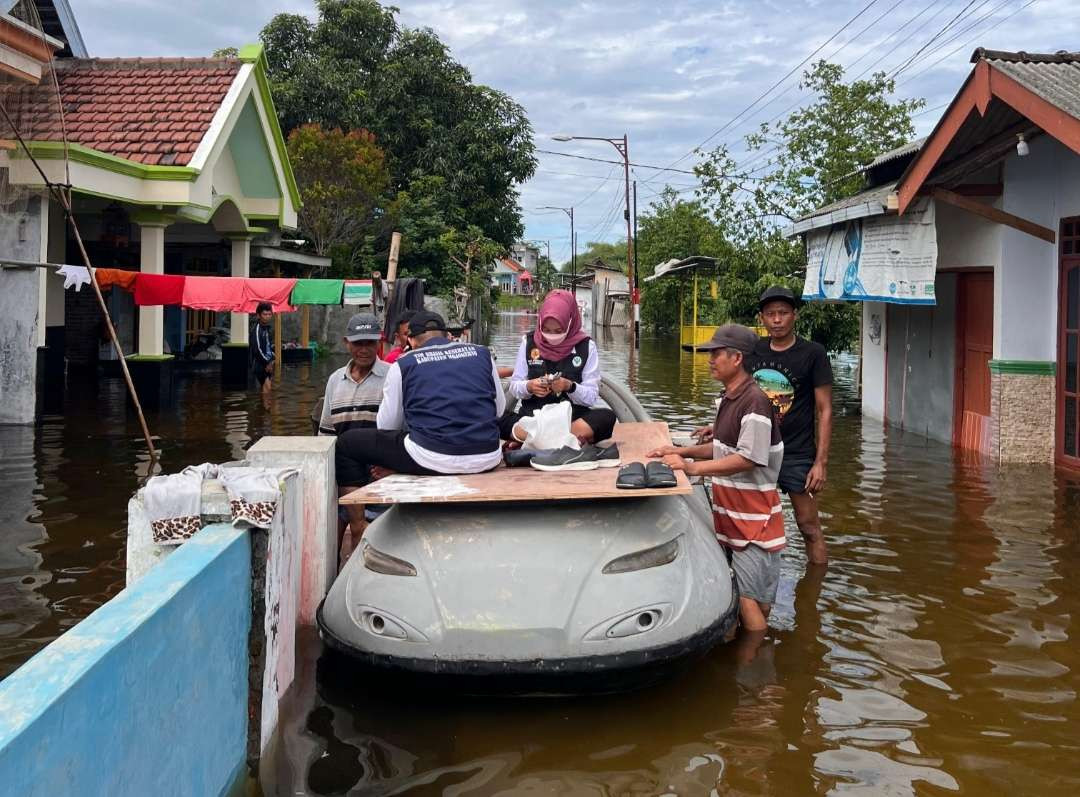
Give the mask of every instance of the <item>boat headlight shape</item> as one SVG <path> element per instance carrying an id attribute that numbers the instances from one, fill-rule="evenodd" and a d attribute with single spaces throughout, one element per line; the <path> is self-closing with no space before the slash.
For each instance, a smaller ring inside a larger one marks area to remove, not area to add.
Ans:
<path id="1" fill-rule="evenodd" d="M 411 563 L 378 550 L 365 542 L 362 546 L 362 557 L 365 568 L 377 573 L 396 576 L 417 576 L 417 570 Z"/>
<path id="2" fill-rule="evenodd" d="M 605 574 L 616 574 L 637 571 L 665 565 L 675 560 L 678 555 L 681 535 L 665 543 L 655 547 L 635 552 L 618 557 L 607 563 L 601 571 Z"/>

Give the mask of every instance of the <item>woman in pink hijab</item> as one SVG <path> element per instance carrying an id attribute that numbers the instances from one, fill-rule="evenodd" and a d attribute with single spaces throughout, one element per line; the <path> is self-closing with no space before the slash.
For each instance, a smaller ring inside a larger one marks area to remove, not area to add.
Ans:
<path id="1" fill-rule="evenodd" d="M 509 385 L 510 395 L 521 400 L 517 412 L 507 412 L 500 421 L 501 436 L 508 441 L 522 442 L 521 430 L 515 426 L 522 416 L 531 415 L 543 406 L 563 401 L 570 401 L 572 409 L 572 431 L 583 444 L 600 442 L 611 436 L 616 417 L 610 409 L 592 407 L 598 401 L 601 376 L 596 345 L 583 330 L 580 312 L 573 294 L 565 290 L 553 290 L 543 299 L 538 316 L 538 330 L 523 336 Z"/>

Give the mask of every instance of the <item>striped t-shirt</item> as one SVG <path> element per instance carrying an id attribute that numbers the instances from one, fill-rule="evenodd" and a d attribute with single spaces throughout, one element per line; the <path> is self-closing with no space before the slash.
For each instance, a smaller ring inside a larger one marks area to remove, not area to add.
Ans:
<path id="1" fill-rule="evenodd" d="M 351 362 L 333 372 L 327 383 L 319 426 L 319 435 L 339 435 L 352 428 L 375 428 L 378 410 L 382 399 L 384 381 L 390 365 L 376 358 L 368 375 L 358 382 L 351 375 Z"/>
<path id="2" fill-rule="evenodd" d="M 784 522 L 777 484 L 784 448 L 773 404 L 757 384 L 750 378 L 732 394 L 725 394 L 717 402 L 717 415 L 714 423 L 713 458 L 717 460 L 732 454 L 739 454 L 754 463 L 757 467 L 729 476 L 711 476 L 715 533 L 720 542 L 733 548 L 740 549 L 752 544 L 769 551 L 778 551 L 785 546 Z"/>

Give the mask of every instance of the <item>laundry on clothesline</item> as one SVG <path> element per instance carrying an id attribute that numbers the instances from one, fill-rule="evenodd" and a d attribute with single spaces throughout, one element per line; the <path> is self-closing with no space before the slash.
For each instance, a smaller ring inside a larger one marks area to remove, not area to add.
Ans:
<path id="1" fill-rule="evenodd" d="M 255 313 L 259 303 L 264 301 L 270 303 L 274 312 L 292 312 L 296 309 L 290 303 L 290 296 L 298 280 L 294 278 L 245 278 L 244 282 L 243 303 L 238 312 Z"/>
<path id="2" fill-rule="evenodd" d="M 98 282 L 99 288 L 103 291 L 114 286 L 118 287 L 130 293 L 134 292 L 137 279 L 140 272 L 128 270 L 108 268 L 96 268 L 94 274 L 95 278 Z"/>
<path id="3" fill-rule="evenodd" d="M 65 265 L 58 268 L 56 272 L 58 276 L 62 276 L 64 279 L 64 290 L 74 287 L 76 292 L 80 291 L 83 285 L 89 284 L 90 280 L 90 273 L 86 267 L 78 266 Z"/>
<path id="4" fill-rule="evenodd" d="M 348 305 L 370 305 L 373 300 L 373 287 L 372 280 L 345 280 L 343 292 L 343 304 Z"/>
<path id="5" fill-rule="evenodd" d="M 298 279 L 289 300 L 292 305 L 341 305 L 344 282 L 342 279 Z"/>
<path id="6" fill-rule="evenodd" d="M 188 277 L 184 289 L 182 303 L 185 308 L 219 311 L 240 312 L 244 304 L 245 278 L 237 277 Z"/>
<path id="7" fill-rule="evenodd" d="M 268 528 L 272 523 L 280 497 L 280 480 L 296 471 L 291 469 L 279 470 L 241 466 L 227 466 L 205 463 L 185 468 L 181 473 L 151 477 L 142 491 L 144 509 L 151 526 L 152 538 L 156 545 L 179 545 L 202 529 L 201 508 L 202 484 L 205 479 L 218 479 L 228 494 L 233 526 L 239 528 Z"/>
<path id="8" fill-rule="evenodd" d="M 140 306 L 173 305 L 180 304 L 185 290 L 186 277 L 177 275 L 138 273 L 135 284 L 135 305 Z"/>

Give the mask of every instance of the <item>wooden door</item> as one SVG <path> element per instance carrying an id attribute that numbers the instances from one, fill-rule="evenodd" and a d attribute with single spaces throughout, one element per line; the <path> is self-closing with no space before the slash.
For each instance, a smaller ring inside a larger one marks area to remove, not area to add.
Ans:
<path id="1" fill-rule="evenodd" d="M 1057 458 L 1063 464 L 1080 468 L 1080 216 L 1062 220 L 1061 226 L 1059 298 L 1059 333 L 1057 375 Z"/>
<path id="2" fill-rule="evenodd" d="M 987 454 L 990 446 L 990 376 L 989 363 L 993 356 L 993 272 L 975 272 L 959 274 L 957 289 L 957 334 L 954 430 L 954 444 L 961 448 Z"/>

